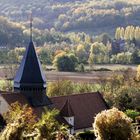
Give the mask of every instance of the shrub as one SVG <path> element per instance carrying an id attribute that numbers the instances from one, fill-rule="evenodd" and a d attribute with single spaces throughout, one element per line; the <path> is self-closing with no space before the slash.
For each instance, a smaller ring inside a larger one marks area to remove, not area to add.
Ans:
<path id="1" fill-rule="evenodd" d="M 140 112 L 134 111 L 136 110 L 132 110 L 128 109 L 130 110 L 126 110 L 126 112 L 125 112 L 127 116 L 131 118 L 135 121 L 135 118 L 139 116 L 140 114 Z"/>
<path id="2" fill-rule="evenodd" d="M 59 96 L 72 94 L 74 89 L 73 90 L 73 85 L 71 81 L 67 80 L 60 80 L 62 81 L 59 80 L 55 82 L 52 82 L 48 84 L 47 95 L 52 97 L 53 96 Z"/>
<path id="3" fill-rule="evenodd" d="M 95 121 L 93 125 L 95 134 L 99 140 L 129 140 L 127 139 L 131 138 L 132 134 L 131 122 L 132 120 L 124 113 L 120 111 L 116 108 L 114 108 L 112 109 L 103 111 L 100 113 L 95 117 Z"/>
<path id="4" fill-rule="evenodd" d="M 82 63 L 78 65 L 77 71 L 80 72 L 85 72 L 85 68 L 83 63 Z"/>
<path id="5" fill-rule="evenodd" d="M 75 71 L 76 66 L 78 61 L 74 54 L 70 54 L 63 53 L 56 55 L 53 62 L 53 66 L 59 71 Z"/>

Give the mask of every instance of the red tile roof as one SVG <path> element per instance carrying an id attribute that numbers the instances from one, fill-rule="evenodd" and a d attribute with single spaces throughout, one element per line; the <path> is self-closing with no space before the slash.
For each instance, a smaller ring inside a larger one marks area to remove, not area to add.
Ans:
<path id="1" fill-rule="evenodd" d="M 71 107 L 73 111 L 75 119 L 75 125 L 74 123 L 75 130 L 80 129 L 92 127 L 92 124 L 96 115 L 97 114 L 103 110 L 107 109 L 108 108 L 107 105 L 104 100 L 102 96 L 99 92 L 95 92 L 97 93 L 90 93 L 80 94 L 65 96 L 56 97 L 52 97 L 51 100 L 53 103 L 55 108 L 61 110 L 64 105 L 65 104 L 67 100 L 69 100 L 71 104 Z"/>

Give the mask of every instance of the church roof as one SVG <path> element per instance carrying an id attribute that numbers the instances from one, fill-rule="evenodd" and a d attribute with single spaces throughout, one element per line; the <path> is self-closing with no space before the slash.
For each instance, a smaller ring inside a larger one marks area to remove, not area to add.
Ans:
<path id="1" fill-rule="evenodd" d="M 71 106 L 69 99 L 67 99 L 65 103 L 60 112 L 60 114 L 64 117 L 70 117 L 74 116 L 74 113 Z"/>
<path id="2" fill-rule="evenodd" d="M 44 108 L 54 108 L 60 110 L 60 115 L 58 119 L 61 122 L 67 124 L 63 117 L 72 116 L 74 116 L 74 129 L 76 130 L 81 129 L 88 128 L 92 127 L 92 123 L 94 122 L 94 118 L 96 115 L 97 114 L 103 110 L 108 109 L 108 107 L 102 96 L 99 92 L 95 92 L 96 93 L 73 94 L 75 95 L 64 96 L 54 97 L 50 98 L 50 99 L 52 103 L 51 105 L 36 107 L 35 108 L 31 106 L 32 107 L 35 114 L 40 118 L 43 112 L 45 112 L 46 109 Z M 27 104 L 30 106 L 29 102 L 28 101 L 22 94 L 17 93 L 5 92 L 1 92 L 0 90 L 0 94 L 9 105 L 17 101 L 23 105 Z"/>
<path id="3" fill-rule="evenodd" d="M 29 102 L 24 95 L 21 95 L 23 94 L 13 92 L 13 93 L 10 92 L 0 91 L 0 94 L 9 106 L 10 105 L 13 103 L 18 102 L 22 105 L 27 105 L 33 109 L 33 111 L 38 118 L 40 118 L 43 112 L 44 114 L 45 111 L 47 106 L 48 109 L 49 108 L 49 104 L 48 107 L 46 104 L 46 106 L 32 107 Z"/>
<path id="4" fill-rule="evenodd" d="M 14 79 L 14 87 L 18 87 L 17 88 L 24 86 L 34 86 L 36 87 L 41 86 L 46 87 L 46 81 L 45 76 L 42 71 L 40 62 L 36 53 L 33 42 L 31 41 L 28 46 L 24 55 L 21 63 L 16 75 Z"/>
<path id="5" fill-rule="evenodd" d="M 97 114 L 103 110 L 108 109 L 108 107 L 102 96 L 99 92 L 94 92 L 96 93 L 90 93 L 78 94 L 66 96 L 54 97 L 51 98 L 52 103 L 53 103 L 55 108 L 62 111 L 63 110 L 61 110 L 65 104 L 66 107 L 69 104 L 66 103 L 69 99 L 70 102 L 72 112 L 73 110 L 74 116 L 74 129 L 76 130 L 81 129 L 88 128 L 92 127 L 92 123 L 94 122 L 94 118 L 96 115 Z M 64 115 L 67 111 L 65 113 L 65 109 L 63 109 L 64 113 Z"/>

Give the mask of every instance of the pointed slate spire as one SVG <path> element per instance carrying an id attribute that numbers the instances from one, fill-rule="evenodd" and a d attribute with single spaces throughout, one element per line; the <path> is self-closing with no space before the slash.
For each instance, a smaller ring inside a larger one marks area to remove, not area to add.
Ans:
<path id="1" fill-rule="evenodd" d="M 30 24 L 30 42 L 28 47 L 27 47 L 24 55 L 19 68 L 14 79 L 14 90 L 19 92 L 25 95 L 29 101 L 33 106 L 40 106 L 50 104 L 50 102 L 47 96 L 46 95 L 46 79 L 41 67 L 41 65 L 37 55 L 35 49 L 32 39 L 32 17 L 31 15 Z"/>
<path id="2" fill-rule="evenodd" d="M 74 113 L 71 106 L 70 101 L 68 98 L 65 103 L 60 112 L 60 114 L 64 117 L 70 117 L 74 116 Z"/>
<path id="3" fill-rule="evenodd" d="M 22 61 L 19 68 L 17 73 L 14 79 L 14 87 L 20 88 L 20 87 L 32 85 L 34 87 L 39 87 L 46 88 L 46 80 L 42 70 L 40 62 L 35 51 L 35 50 L 33 42 L 30 42 L 28 48 L 27 48 L 22 60 Z"/>
<path id="4" fill-rule="evenodd" d="M 45 88 L 46 88 L 46 80 L 44 74 L 43 74 L 40 62 L 36 53 L 32 39 L 32 12 L 30 15 L 30 41 L 29 45 L 26 49 L 26 51 L 24 55 L 18 71 L 15 77 L 14 82 L 15 87 L 19 87 L 18 88 L 26 85 L 28 86 L 29 84 L 33 86 L 41 86 Z"/>

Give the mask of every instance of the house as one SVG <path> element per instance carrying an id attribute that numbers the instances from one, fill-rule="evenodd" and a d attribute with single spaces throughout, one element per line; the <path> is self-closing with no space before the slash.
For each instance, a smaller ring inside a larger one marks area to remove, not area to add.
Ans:
<path id="1" fill-rule="evenodd" d="M 0 92 L 0 114 L 7 112 L 11 104 L 17 101 L 21 104 L 23 105 L 27 104 L 32 107 L 34 112 L 38 117 L 39 118 L 45 110 L 45 108 L 49 108 L 50 109 L 55 108 L 59 110 L 60 110 L 60 112 L 58 120 L 63 123 L 68 124 L 70 127 L 70 133 L 72 134 L 78 131 L 88 130 L 91 129 L 94 119 L 95 115 L 99 113 L 99 112 L 108 108 L 107 105 L 102 96 L 99 92 L 93 93 L 74 94 L 74 95 L 55 97 L 49 98 L 46 94 L 46 88 L 47 88 L 45 75 L 44 74 L 42 70 L 40 62 L 36 53 L 34 45 L 32 39 L 32 34 L 31 32 L 30 42 L 28 47 L 27 47 L 19 68 L 16 75 L 14 79 L 14 92 Z"/>

